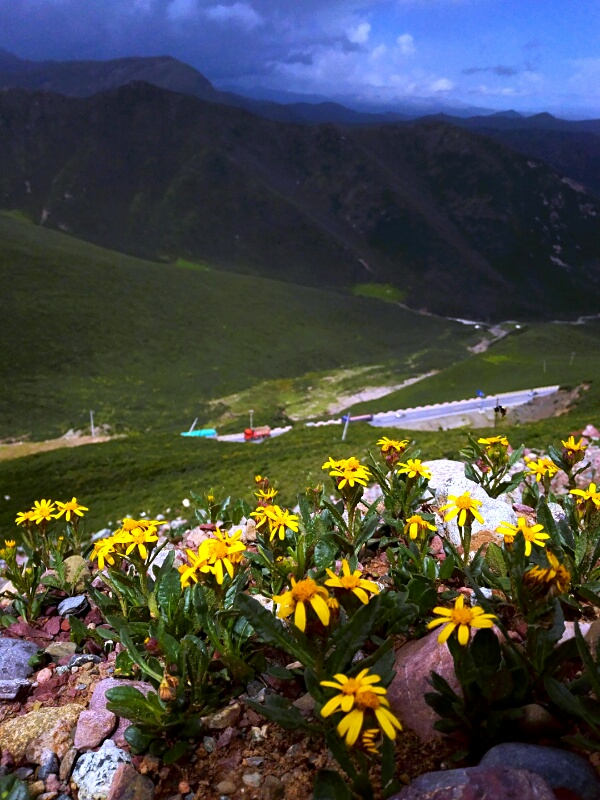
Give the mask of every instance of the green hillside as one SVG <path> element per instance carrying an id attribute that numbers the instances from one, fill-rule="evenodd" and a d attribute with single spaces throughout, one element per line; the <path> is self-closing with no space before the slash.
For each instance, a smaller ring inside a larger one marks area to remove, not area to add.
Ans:
<path id="1" fill-rule="evenodd" d="M 61 435 L 67 430 L 87 426 L 89 410 L 95 410 L 97 423 L 108 423 L 115 430 L 184 430 L 197 415 L 203 423 L 211 416 L 206 402 L 269 381 L 313 376 L 311 380 L 342 367 L 381 364 L 396 383 L 409 376 L 441 367 L 467 354 L 465 345 L 472 342 L 473 330 L 460 324 L 419 315 L 381 301 L 218 271 L 181 261 L 174 265 L 149 262 L 118 254 L 4 215 L 0 215 L 0 295 L 3 299 L 0 371 L 0 439 L 30 434 L 33 439 Z M 271 393 L 257 409 L 265 422 L 277 421 L 279 395 Z"/>
<path id="2" fill-rule="evenodd" d="M 471 357 L 467 360 L 450 365 L 438 374 L 393 393 L 378 401 L 357 404 L 351 409 L 355 414 L 416 406 L 474 397 L 479 389 L 490 395 L 502 392 L 552 385 L 571 387 L 584 383 L 600 383 L 600 321 L 592 321 L 584 325 L 546 324 L 528 326 L 492 345 L 488 351 Z"/>

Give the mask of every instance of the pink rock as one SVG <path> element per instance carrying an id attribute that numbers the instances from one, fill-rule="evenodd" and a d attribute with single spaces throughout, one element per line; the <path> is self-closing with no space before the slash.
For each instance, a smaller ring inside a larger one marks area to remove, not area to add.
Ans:
<path id="1" fill-rule="evenodd" d="M 52 670 L 46 667 L 40 670 L 37 674 L 36 679 L 39 685 L 44 684 L 51 680 L 53 676 Z"/>
<path id="2" fill-rule="evenodd" d="M 148 683 L 123 679 L 111 678 L 105 678 L 96 685 L 89 704 L 89 710 L 102 710 L 106 709 L 107 700 L 105 696 L 106 690 L 121 686 L 128 686 L 139 690 L 145 695 L 150 691 L 154 691 L 152 686 Z"/>
<path id="3" fill-rule="evenodd" d="M 549 785 L 540 775 L 521 769 L 514 769 L 506 767 L 489 768 L 481 767 L 466 768 L 426 773 L 420 776 L 398 794 L 392 796 L 388 800 L 472 800 L 484 797 L 488 800 L 508 800 L 513 797 L 522 800 L 555 800 L 555 796 Z"/>
<path id="4" fill-rule="evenodd" d="M 114 775 L 110 787 L 107 800 L 152 800 L 154 793 L 154 783 L 150 778 L 139 774 L 131 764 L 125 763 L 120 763 Z"/>
<path id="5" fill-rule="evenodd" d="M 45 781 L 45 786 L 46 792 L 60 792 L 61 785 L 58 776 L 54 774 L 50 774 Z"/>
<path id="6" fill-rule="evenodd" d="M 582 431 L 582 436 L 588 439 L 600 439 L 600 433 L 596 427 L 592 424 L 588 424 Z"/>
<path id="7" fill-rule="evenodd" d="M 392 710 L 406 727 L 410 728 L 425 742 L 439 738 L 443 735 L 433 728 L 433 723 L 438 719 L 437 715 L 424 699 L 424 694 L 433 690 L 429 682 L 431 672 L 434 671 L 443 677 L 456 692 L 460 688 L 454 672 L 453 659 L 446 645 L 437 643 L 438 632 L 434 631 L 421 639 L 408 642 L 397 651 L 395 666 L 396 674 L 388 689 L 388 697 Z"/>
<path id="8" fill-rule="evenodd" d="M 117 718 L 115 714 L 107 710 L 96 709 L 92 711 L 88 710 L 82 712 L 79 717 L 75 734 L 74 745 L 78 750 L 83 751 L 92 749 L 99 746 L 114 730 L 117 722 Z"/>
<path id="9" fill-rule="evenodd" d="M 56 616 L 49 618 L 45 625 L 44 629 L 47 633 L 53 636 L 57 635 L 60 629 L 61 623 L 60 617 Z"/>

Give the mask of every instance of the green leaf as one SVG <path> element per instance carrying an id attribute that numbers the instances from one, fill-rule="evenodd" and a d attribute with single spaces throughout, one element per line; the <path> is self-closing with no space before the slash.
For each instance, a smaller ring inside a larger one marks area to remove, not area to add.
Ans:
<path id="1" fill-rule="evenodd" d="M 124 731 L 124 737 L 132 749 L 135 754 L 140 754 L 146 751 L 150 745 L 155 735 L 146 733 L 139 727 L 135 725 L 131 725 Z"/>
<path id="2" fill-rule="evenodd" d="M 179 741 L 165 752 L 162 757 L 162 761 L 164 765 L 169 765 L 174 763 L 183 757 L 190 750 L 191 746 L 190 742 L 186 741 Z"/>
<path id="3" fill-rule="evenodd" d="M 29 792 L 26 784 L 18 779 L 15 774 L 0 777 L 0 800 L 29 800 Z"/>
<path id="4" fill-rule="evenodd" d="M 120 632 L 120 636 L 121 642 L 128 652 L 132 660 L 144 673 L 149 675 L 160 682 L 163 676 L 162 674 L 152 669 L 146 661 L 142 657 L 132 640 L 127 628 L 123 627 Z"/>
<path id="5" fill-rule="evenodd" d="M 254 598 L 244 594 L 240 594 L 237 599 L 237 606 L 246 618 L 265 642 L 275 644 L 301 662 L 304 666 L 315 667 L 315 662 L 312 656 L 294 637 L 272 613 L 268 611 Z"/>
<path id="6" fill-rule="evenodd" d="M 267 674 L 272 677 L 279 680 L 292 680 L 296 677 L 290 670 L 282 666 L 273 664 L 269 666 L 267 670 Z"/>
<path id="7" fill-rule="evenodd" d="M 173 620 L 177 610 L 182 591 L 180 574 L 177 570 L 173 569 L 163 575 L 155 591 L 156 597 L 159 608 L 169 622 Z"/>
<path id="8" fill-rule="evenodd" d="M 452 575 L 454 571 L 455 567 L 455 560 L 453 554 L 447 557 L 440 563 L 439 574 L 438 576 L 440 580 L 444 581 L 449 579 Z"/>
<path id="9" fill-rule="evenodd" d="M 246 705 L 250 705 L 253 710 L 274 722 L 284 729 L 289 730 L 307 729 L 312 730 L 312 726 L 308 725 L 299 710 L 292 705 L 289 701 L 278 695 L 267 695 L 264 705 L 258 703 L 249 699 L 245 700 Z"/>
<path id="10" fill-rule="evenodd" d="M 582 718 L 583 714 L 579 699 L 572 694 L 562 683 L 550 676 L 544 676 L 544 686 L 552 702 L 562 711 L 571 717 Z"/>
<path id="11" fill-rule="evenodd" d="M 107 705 L 108 710 L 135 723 L 143 725 L 156 726 L 160 720 L 156 713 L 152 703 L 137 688 L 126 686 L 118 686 L 106 691 Z"/>
<path id="12" fill-rule="evenodd" d="M 328 537 L 327 538 L 323 537 L 315 546 L 314 551 L 314 562 L 316 567 L 321 570 L 331 567 L 335 560 L 338 550 L 332 538 Z"/>
<path id="13" fill-rule="evenodd" d="M 331 675 L 343 671 L 346 666 L 350 664 L 357 652 L 361 649 L 374 627 L 376 622 L 380 604 L 379 597 L 375 596 L 366 605 L 362 605 L 352 616 L 346 624 L 338 628 L 330 639 L 330 645 L 335 649 L 325 663 L 325 669 Z"/>
<path id="14" fill-rule="evenodd" d="M 595 661 L 581 632 L 578 620 L 574 622 L 575 631 L 575 637 L 579 654 L 583 662 L 585 668 L 586 674 L 590 681 L 596 698 L 600 698 L 600 675 L 598 670 L 598 666 Z"/>
<path id="15" fill-rule="evenodd" d="M 485 560 L 488 565 L 493 572 L 502 577 L 507 577 L 507 569 L 502 550 L 497 543 L 490 542 L 486 551 Z"/>
<path id="16" fill-rule="evenodd" d="M 352 800 L 352 795 L 349 788 L 340 774 L 331 770 L 327 770 L 323 769 L 318 772 L 315 778 L 313 789 L 313 800 Z"/>
<path id="17" fill-rule="evenodd" d="M 484 682 L 492 678 L 499 670 L 501 665 L 502 657 L 500 644 L 497 637 L 491 629 L 480 629 L 475 635 L 469 649 L 479 672 L 481 682 Z"/>

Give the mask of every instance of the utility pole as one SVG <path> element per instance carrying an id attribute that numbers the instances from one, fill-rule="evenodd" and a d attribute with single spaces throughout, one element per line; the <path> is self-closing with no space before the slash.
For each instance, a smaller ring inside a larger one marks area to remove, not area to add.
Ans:
<path id="1" fill-rule="evenodd" d="M 95 437 L 94 415 L 94 411 L 90 409 L 90 421 L 91 433 L 92 437 Z"/>
<path id="2" fill-rule="evenodd" d="M 573 363 L 574 358 L 576 354 L 577 353 L 573 352 L 571 354 L 569 365 L 572 365 Z"/>
<path id="3" fill-rule="evenodd" d="M 342 435 L 342 441 L 345 441 L 348 427 L 350 419 L 350 415 L 348 414 L 343 417 L 343 419 L 345 422 Z"/>
<path id="4" fill-rule="evenodd" d="M 249 410 L 250 420 L 250 426 L 249 424 L 250 429 L 253 429 L 253 416 L 254 410 L 252 409 Z"/>

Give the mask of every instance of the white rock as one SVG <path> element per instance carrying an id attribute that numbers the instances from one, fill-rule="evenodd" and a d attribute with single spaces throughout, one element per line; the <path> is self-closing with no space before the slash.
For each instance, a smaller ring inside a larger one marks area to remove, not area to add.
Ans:
<path id="1" fill-rule="evenodd" d="M 106 800 L 114 776 L 120 763 L 131 763 L 131 756 L 123 750 L 117 747 L 111 739 L 107 739 L 98 751 L 83 754 L 77 761 L 71 779 L 77 786 L 79 800 Z"/>
<path id="2" fill-rule="evenodd" d="M 564 519 L 566 515 L 564 509 L 557 503 L 552 502 L 548 504 L 548 508 L 555 522 L 557 523 Z"/>
<path id="3" fill-rule="evenodd" d="M 472 498 L 481 501 L 482 505 L 477 508 L 484 520 L 484 524 L 474 521 L 472 528 L 472 534 L 485 530 L 494 531 L 503 523 L 517 524 L 517 517 L 505 495 L 495 499 L 488 496 L 484 489 L 464 475 L 464 463 L 445 459 L 423 462 L 432 471 L 432 477 L 428 486 L 436 491 L 435 498 L 430 504 L 437 512 L 440 507 L 448 503 L 448 495 L 459 496 L 468 491 Z M 460 540 L 456 518 L 447 522 L 442 518 L 446 512 L 436 514 L 438 530 L 445 535 L 456 545 L 460 544 Z"/>

